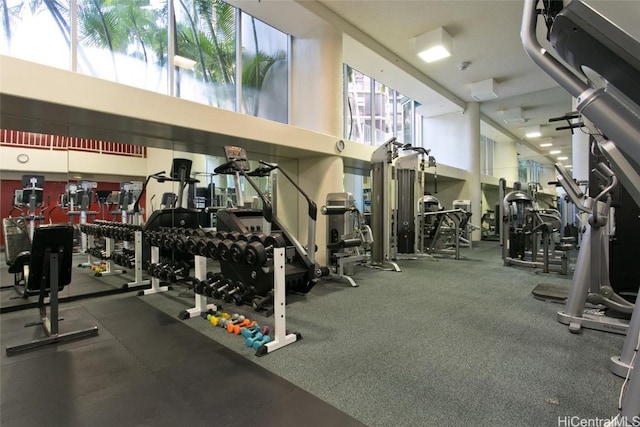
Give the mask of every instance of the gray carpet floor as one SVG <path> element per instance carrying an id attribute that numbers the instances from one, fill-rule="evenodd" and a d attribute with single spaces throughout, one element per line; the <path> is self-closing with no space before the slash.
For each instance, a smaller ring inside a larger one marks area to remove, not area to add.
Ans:
<path id="1" fill-rule="evenodd" d="M 214 327 L 200 317 L 184 320 L 186 324 L 245 358 L 262 366 L 370 426 L 430 426 L 451 425 L 496 426 L 558 426 L 560 421 L 573 417 L 581 419 L 609 418 L 615 415 L 622 380 L 608 371 L 608 358 L 621 352 L 624 336 L 586 330 L 575 336 L 554 319 L 562 305 L 534 299 L 530 292 L 536 284 L 543 282 L 569 286 L 571 278 L 553 274 L 541 274 L 534 270 L 503 266 L 498 242 L 481 242 L 476 248 L 463 250 L 464 259 L 413 260 L 399 261 L 401 273 L 357 267 L 354 278 L 360 286 L 355 289 L 340 281 L 322 281 L 304 296 L 290 295 L 286 309 L 287 329 L 301 334 L 303 339 L 264 357 L 258 358 L 241 338 Z M 192 292 L 178 286 L 168 292 L 140 297 L 132 293 L 104 298 L 137 298 L 173 316 L 194 304 Z M 273 319 L 230 304 L 222 304 L 225 311 L 243 313 L 264 325 L 273 326 Z M 218 264 L 211 262 L 211 270 L 216 270 Z M 18 313 L 2 314 L 5 319 Z"/>
<path id="2" fill-rule="evenodd" d="M 303 340 L 261 358 L 243 344 L 243 339 L 213 327 L 201 318 L 188 319 L 186 323 L 226 346 L 319 397 L 370 426 L 434 426 L 450 424 L 484 426 L 557 426 L 560 418 L 575 417 L 583 419 L 605 418 L 615 415 L 622 380 L 608 371 L 608 358 L 620 352 L 625 337 L 589 330 L 577 335 L 569 333 L 567 327 L 556 322 L 555 314 L 563 306 L 534 299 L 530 291 L 540 282 L 570 286 L 570 277 L 501 265 L 500 245 L 495 242 L 481 242 L 476 248 L 463 250 L 464 259 L 412 260 L 400 261 L 401 273 L 358 267 L 354 277 L 360 286 L 353 288 L 340 281 L 324 281 L 314 287 L 308 295 L 290 297 L 286 309 L 287 329 L 302 334 Z M 142 297 L 151 305 L 173 315 L 194 304 L 188 293 L 176 291 Z M 226 311 L 246 314 L 262 324 L 273 325 L 273 320 L 230 305 L 222 305 Z"/>

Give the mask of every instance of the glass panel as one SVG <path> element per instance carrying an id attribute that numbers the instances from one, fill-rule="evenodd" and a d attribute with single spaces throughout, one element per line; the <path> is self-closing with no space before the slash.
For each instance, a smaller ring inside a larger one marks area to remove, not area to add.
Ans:
<path id="1" fill-rule="evenodd" d="M 393 135 L 393 94 L 391 89 L 376 81 L 374 82 L 374 93 L 373 114 L 375 115 L 374 126 L 374 145 L 379 146 L 387 140 Z"/>
<path id="2" fill-rule="evenodd" d="M 288 123 L 288 36 L 251 16 L 243 13 L 242 22 L 242 112 L 251 115 L 283 123 Z"/>
<path id="3" fill-rule="evenodd" d="M 93 76 L 161 93 L 167 93 L 167 1 L 158 0 L 140 3 L 120 0 L 78 0 L 78 71 Z"/>
<path id="4" fill-rule="evenodd" d="M 31 244 L 29 240 L 36 228 L 44 224 L 68 223 L 68 219 L 58 207 L 58 196 L 64 189 L 67 183 L 68 155 L 65 135 L 53 135 L 13 129 L 0 129 L 0 158 L 4 159 L 0 172 L 0 211 L 3 222 L 3 231 L 0 235 L 0 256 L 7 265 L 16 259 L 17 254 L 25 250 L 30 250 Z M 37 300 L 37 294 L 29 298 L 20 298 L 17 291 L 11 289 L 4 289 L 3 297 L 0 301 L 0 307 L 4 309 L 32 303 Z M 70 287 L 66 286 L 59 294 L 60 299 L 68 296 Z M 61 133 L 66 133 L 66 128 L 60 126 Z M 10 281 L 2 285 L 9 288 Z M 9 227 L 4 228 L 4 220 Z M 23 283 L 19 286 L 23 291 Z M 12 223 L 18 226 L 11 227 Z"/>
<path id="5" fill-rule="evenodd" d="M 175 93 L 178 97 L 213 106 L 235 111 L 236 35 L 236 9 L 222 1 L 176 0 L 175 4 L 176 26 L 176 42 L 175 55 L 185 60 L 176 62 L 175 75 Z"/>
<path id="6" fill-rule="evenodd" d="M 494 148 L 495 141 L 481 134 L 480 139 L 480 154 L 481 162 L 480 173 L 487 175 L 493 175 Z"/>
<path id="7" fill-rule="evenodd" d="M 57 0 L 38 2 L 32 2 L 16 0 L 7 0 L 0 3 L 0 31 L 0 53 L 68 70 L 70 62 L 70 25 L 69 0 Z"/>
<path id="8" fill-rule="evenodd" d="M 409 98 L 403 97 L 403 101 L 401 105 L 402 125 L 402 132 L 398 132 L 398 140 L 404 143 L 413 145 L 414 137 L 414 124 L 415 120 L 414 115 L 414 101 Z"/>
<path id="9" fill-rule="evenodd" d="M 371 125 L 372 121 L 371 112 L 371 78 L 350 67 L 347 67 L 347 82 L 348 88 L 347 92 L 348 104 L 348 109 L 345 113 L 345 120 L 347 132 L 345 138 L 358 142 L 371 143 Z"/>
<path id="10" fill-rule="evenodd" d="M 530 165 L 530 161 L 526 160 L 519 160 L 518 163 L 518 179 L 521 183 L 525 183 L 528 182 L 529 169 Z"/>

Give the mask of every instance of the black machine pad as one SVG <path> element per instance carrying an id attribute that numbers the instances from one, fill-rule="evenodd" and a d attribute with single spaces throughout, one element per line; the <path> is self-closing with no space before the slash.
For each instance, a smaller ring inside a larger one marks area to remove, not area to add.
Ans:
<path id="1" fill-rule="evenodd" d="M 55 224 L 53 225 L 43 225 L 35 229 L 31 251 L 31 259 L 29 273 L 29 278 L 27 284 L 27 290 L 34 292 L 39 292 L 41 288 L 41 280 L 45 280 L 45 289 L 49 289 L 51 278 L 48 271 L 43 271 L 44 262 L 47 250 L 50 249 L 51 253 L 61 252 L 62 256 L 59 267 L 58 289 L 62 289 L 71 282 L 71 278 L 73 247 L 73 237 L 74 231 L 72 226 L 67 224 Z"/>

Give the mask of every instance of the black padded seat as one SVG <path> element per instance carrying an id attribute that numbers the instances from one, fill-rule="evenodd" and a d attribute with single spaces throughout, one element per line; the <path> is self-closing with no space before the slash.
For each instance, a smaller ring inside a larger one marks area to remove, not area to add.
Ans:
<path id="1" fill-rule="evenodd" d="M 58 334 L 58 292 L 71 282 L 74 226 L 67 224 L 58 224 L 54 225 L 45 225 L 35 228 L 31 252 L 24 255 L 29 257 L 29 270 L 27 279 L 24 285 L 24 293 L 39 295 L 38 306 L 41 321 L 28 324 L 26 326 L 42 325 L 47 337 L 14 347 L 8 347 L 5 352 L 9 355 L 66 340 L 81 338 L 96 335 L 98 331 L 97 327 L 62 334 Z M 49 319 L 46 315 L 46 306 L 45 299 L 49 295 L 49 304 L 51 308 L 51 315 Z"/>
<path id="2" fill-rule="evenodd" d="M 361 246 L 363 242 L 362 241 L 361 239 L 354 238 L 350 239 L 341 240 L 337 242 L 327 244 L 327 248 L 332 250 L 344 248 L 348 248 Z"/>
<path id="3" fill-rule="evenodd" d="M 573 250 L 576 247 L 572 244 L 561 244 L 555 246 L 555 249 L 560 251 L 565 252 Z"/>
<path id="4" fill-rule="evenodd" d="M 24 265 L 28 265 L 30 261 L 31 255 L 31 251 L 22 251 L 14 258 L 13 263 L 9 265 L 8 272 L 12 274 L 18 274 L 22 272 Z"/>

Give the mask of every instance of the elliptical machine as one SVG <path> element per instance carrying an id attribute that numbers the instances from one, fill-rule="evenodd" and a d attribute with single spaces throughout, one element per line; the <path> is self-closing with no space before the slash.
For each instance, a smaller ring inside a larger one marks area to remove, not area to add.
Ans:
<path id="1" fill-rule="evenodd" d="M 600 163 L 592 173 L 602 182 L 601 191 L 596 197 L 587 197 L 572 179 L 562 164 L 558 163 L 555 167 L 559 174 L 558 180 L 574 204 L 582 211 L 588 214 L 588 225 L 583 235 L 565 311 L 558 312 L 558 321 L 568 325 L 571 332 L 578 333 L 582 327 L 621 334 L 626 334 L 629 325 L 628 318 L 634 309 L 634 305 L 614 292 L 609 280 L 608 241 L 605 235 L 605 226 L 607 225 L 611 200 L 611 193 L 618 184 L 617 177 L 606 164 Z M 605 316 L 607 309 L 628 317 L 625 318 Z M 591 305 L 591 309 L 584 308 L 587 303 Z"/>

